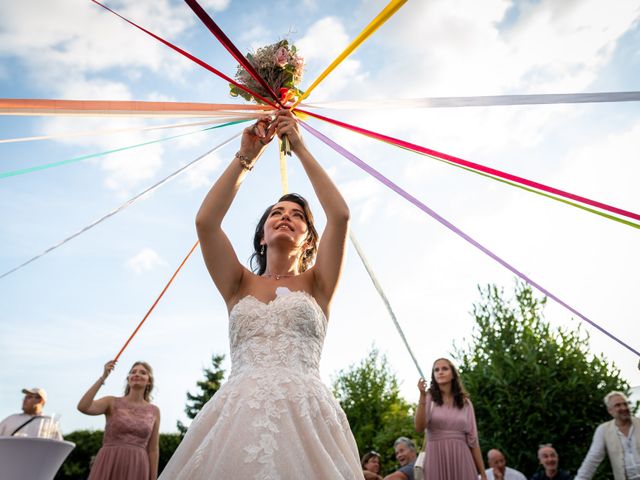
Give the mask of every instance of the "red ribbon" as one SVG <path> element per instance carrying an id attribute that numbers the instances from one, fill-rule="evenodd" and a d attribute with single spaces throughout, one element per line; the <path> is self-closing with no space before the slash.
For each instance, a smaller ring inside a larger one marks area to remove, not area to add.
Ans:
<path id="1" fill-rule="evenodd" d="M 376 139 L 398 146 L 421 153 L 433 156 L 460 166 L 485 173 L 492 176 L 497 177 L 562 197 L 586 204 L 629 218 L 640 221 L 640 214 L 629 211 L 581 196 L 552 187 L 492 168 L 468 161 L 457 157 L 385 135 L 314 113 L 298 109 L 300 112 L 327 122 Z"/>
<path id="2" fill-rule="evenodd" d="M 196 0 L 185 0 L 185 3 L 190 7 L 203 23 L 238 62 L 271 96 L 274 100 L 280 103 L 278 97 L 273 90 L 263 78 L 258 73 L 253 66 L 237 48 L 214 21 L 198 3 Z"/>
<path id="3" fill-rule="evenodd" d="M 276 104 L 271 101 L 264 98 L 224 74 L 200 59 L 167 41 L 123 16 L 96 0 L 90 0 L 93 2 L 119 17 L 128 23 L 146 33 L 194 62 L 251 95 L 255 98 L 259 99 L 265 103 L 274 107 L 274 108 L 278 108 Z"/>

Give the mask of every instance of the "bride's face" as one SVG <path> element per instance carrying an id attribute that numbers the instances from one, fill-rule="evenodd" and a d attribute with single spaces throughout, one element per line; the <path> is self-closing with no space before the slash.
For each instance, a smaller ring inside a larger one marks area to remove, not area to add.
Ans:
<path id="1" fill-rule="evenodd" d="M 294 202 L 288 201 L 282 201 L 273 206 L 268 216 L 264 226 L 264 237 L 263 242 L 268 246 L 279 243 L 290 244 L 300 247 L 304 244 L 308 234 L 308 228 L 305 214 L 301 206 Z"/>

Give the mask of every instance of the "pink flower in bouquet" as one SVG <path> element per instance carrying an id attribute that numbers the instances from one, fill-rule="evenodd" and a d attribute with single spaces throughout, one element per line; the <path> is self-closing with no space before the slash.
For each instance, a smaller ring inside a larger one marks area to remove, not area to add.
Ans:
<path id="1" fill-rule="evenodd" d="M 283 67 L 288 63 L 289 55 L 287 48 L 283 47 L 279 47 L 275 54 L 275 62 L 278 66 Z"/>
<path id="2" fill-rule="evenodd" d="M 305 62 L 304 64 L 304 58 L 296 54 L 292 57 L 292 64 L 294 67 L 294 83 L 298 84 L 301 81 L 303 74 Z"/>
<path id="3" fill-rule="evenodd" d="M 254 52 L 249 53 L 245 56 L 255 69 L 257 73 L 284 104 L 303 94 L 297 87 L 301 82 L 304 70 L 304 59 L 299 54 L 296 47 L 286 39 L 259 48 Z M 242 66 L 238 65 L 235 78 L 239 85 L 230 84 L 230 94 L 235 97 L 239 96 L 249 101 L 253 101 L 260 104 L 271 103 L 267 99 L 271 97 L 271 92 L 250 75 Z M 240 85 L 246 87 L 246 89 L 241 88 Z M 250 93 L 255 92 L 257 96 Z"/>

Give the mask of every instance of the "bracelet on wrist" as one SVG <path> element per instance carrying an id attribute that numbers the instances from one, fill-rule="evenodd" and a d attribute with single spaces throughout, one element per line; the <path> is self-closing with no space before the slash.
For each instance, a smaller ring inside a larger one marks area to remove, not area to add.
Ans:
<path id="1" fill-rule="evenodd" d="M 253 164 L 247 156 L 243 155 L 238 151 L 235 155 L 235 157 L 239 162 L 242 168 L 247 171 L 251 171 L 253 167 Z"/>

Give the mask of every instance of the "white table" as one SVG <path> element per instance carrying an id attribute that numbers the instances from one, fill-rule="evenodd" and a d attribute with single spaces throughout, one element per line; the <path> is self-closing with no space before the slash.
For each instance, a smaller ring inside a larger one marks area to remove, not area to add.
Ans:
<path id="1" fill-rule="evenodd" d="M 72 442 L 41 438 L 29 437 L 0 437 L 0 480 L 52 480 L 66 458 L 76 445 Z"/>

